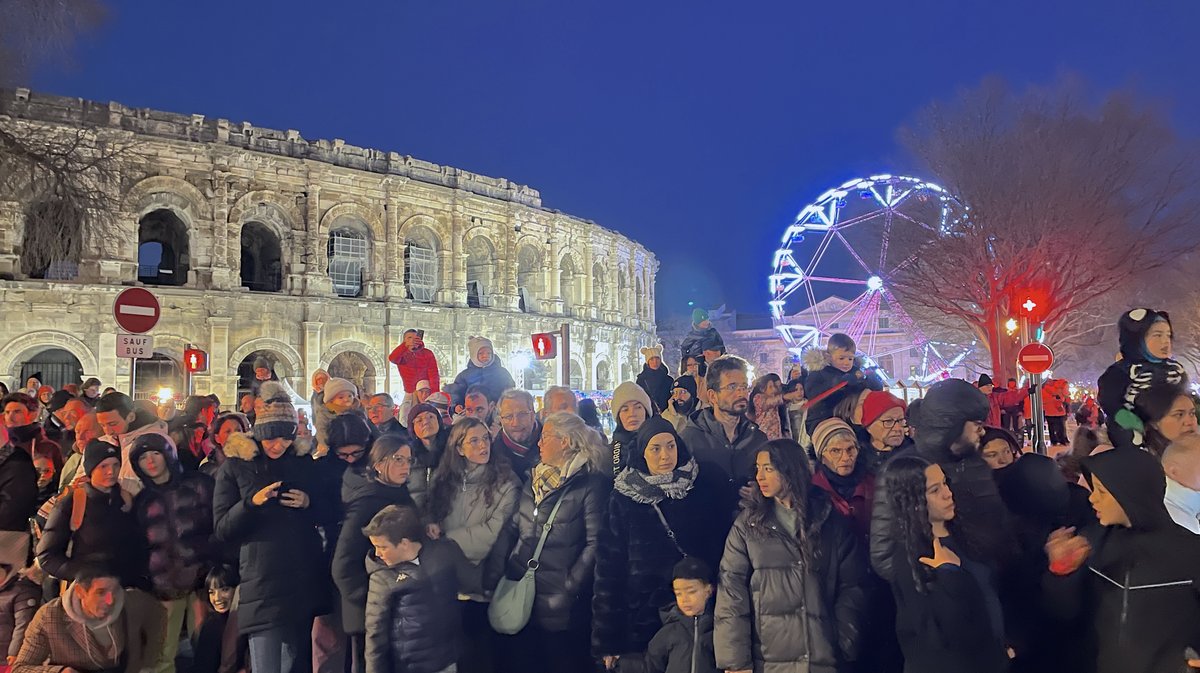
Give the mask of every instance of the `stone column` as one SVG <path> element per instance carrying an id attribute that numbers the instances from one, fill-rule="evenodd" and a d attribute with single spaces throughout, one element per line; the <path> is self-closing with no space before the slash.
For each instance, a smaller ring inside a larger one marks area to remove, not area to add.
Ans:
<path id="1" fill-rule="evenodd" d="M 228 317 L 218 317 L 214 316 L 208 318 L 209 333 L 209 384 L 210 390 L 218 395 L 227 407 L 236 409 L 238 402 L 236 398 L 237 392 L 237 380 L 236 363 L 231 367 L 229 363 L 229 330 L 232 319 Z"/>
<path id="2" fill-rule="evenodd" d="M 323 326 L 323 322 L 315 321 L 306 321 L 302 323 L 304 328 L 301 352 L 304 370 L 302 374 L 304 380 L 302 386 L 305 396 L 311 396 L 311 374 L 321 366 L 320 362 L 322 343 L 321 333 Z"/>
<path id="3" fill-rule="evenodd" d="M 310 176 L 305 203 L 305 216 L 306 246 L 304 272 L 304 296 L 324 296 L 332 294 L 332 284 L 325 272 L 326 256 L 325 244 L 320 229 L 320 188 Z"/>
<path id="4" fill-rule="evenodd" d="M 548 258 L 544 266 L 548 282 L 544 285 L 547 289 L 546 295 L 548 306 L 543 306 L 544 312 L 559 315 L 564 314 L 564 307 L 565 303 L 561 283 L 560 261 L 561 243 L 557 237 L 552 237 L 548 246 Z"/>
<path id="5" fill-rule="evenodd" d="M 385 223 L 387 243 L 384 277 L 384 296 L 389 301 L 397 301 L 405 299 L 405 288 L 403 280 L 403 270 L 401 266 L 401 257 L 403 253 L 403 244 L 399 238 L 399 225 L 400 205 L 397 199 L 390 195 L 390 186 L 385 213 Z"/>

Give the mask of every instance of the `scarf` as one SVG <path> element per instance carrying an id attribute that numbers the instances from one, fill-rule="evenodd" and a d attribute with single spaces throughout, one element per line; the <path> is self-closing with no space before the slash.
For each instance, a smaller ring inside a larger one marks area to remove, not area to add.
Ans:
<path id="1" fill-rule="evenodd" d="M 850 475 L 841 476 L 822 462 L 818 462 L 818 478 L 823 477 L 825 481 L 840 498 L 844 504 L 853 498 L 864 477 L 862 464 L 860 460 Z"/>
<path id="2" fill-rule="evenodd" d="M 693 458 L 686 463 L 667 474 L 651 475 L 631 467 L 620 472 L 614 480 L 614 490 L 640 504 L 656 504 L 665 499 L 679 500 L 686 496 L 693 486 L 698 473 L 698 465 Z"/>
<path id="3" fill-rule="evenodd" d="M 531 482 L 535 505 L 540 504 L 545 498 L 549 494 L 560 488 L 564 480 L 563 473 L 557 467 L 544 463 L 540 463 L 534 467 Z"/>
<path id="4" fill-rule="evenodd" d="M 531 447 L 527 447 L 510 438 L 506 431 L 501 430 L 500 436 L 504 444 L 515 454 L 522 457 L 526 456 L 531 449 Z"/>
<path id="5" fill-rule="evenodd" d="M 774 440 L 783 438 L 779 408 L 782 404 L 782 396 L 768 396 L 764 394 L 755 395 L 755 412 L 754 421 L 762 432 L 767 435 L 768 440 Z"/>

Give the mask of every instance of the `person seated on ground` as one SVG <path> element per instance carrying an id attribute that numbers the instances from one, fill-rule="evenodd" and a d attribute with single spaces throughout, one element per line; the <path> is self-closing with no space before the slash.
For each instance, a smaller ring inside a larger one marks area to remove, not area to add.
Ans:
<path id="1" fill-rule="evenodd" d="M 804 385 L 808 406 L 804 429 L 810 435 L 821 421 L 833 416 L 833 409 L 848 395 L 858 395 L 863 389 L 882 390 L 883 385 L 876 372 L 864 370 L 861 361 L 856 358 L 857 346 L 854 340 L 846 334 L 836 333 L 831 335 L 824 350 L 810 349 L 805 355 L 805 363 L 810 373 Z"/>
<path id="2" fill-rule="evenodd" d="M 248 638 L 239 634 L 235 598 L 240 579 L 234 567 L 221 565 L 209 571 L 205 580 L 209 604 L 211 608 L 198 629 L 192 636 L 192 650 L 194 654 L 192 673 L 241 673 L 246 671 L 249 654 Z"/>
<path id="3" fill-rule="evenodd" d="M 17 654 L 24 640 L 26 629 L 42 601 L 42 588 L 39 583 L 30 579 L 25 571 L 29 552 L 29 536 L 23 532 L 13 531 L 0 531 L 0 655 L 7 655 L 9 662 Z"/>
<path id="4" fill-rule="evenodd" d="M 165 641 L 166 610 L 158 601 L 137 589 L 123 589 L 117 576 L 102 566 L 86 566 L 81 569 L 61 597 L 52 600 L 40 608 L 27 628 L 22 645 L 12 664 L 12 673 L 67 673 L 89 671 L 140 673 L 150 669 L 159 656 Z"/>
<path id="5" fill-rule="evenodd" d="M 625 657 L 618 660 L 618 670 L 622 673 L 721 673 L 716 666 L 713 645 L 713 620 L 712 601 L 715 590 L 712 570 L 704 561 L 695 557 L 688 557 L 678 562 L 673 569 L 672 587 L 676 604 L 663 611 L 663 626 L 651 640 L 644 657 Z"/>

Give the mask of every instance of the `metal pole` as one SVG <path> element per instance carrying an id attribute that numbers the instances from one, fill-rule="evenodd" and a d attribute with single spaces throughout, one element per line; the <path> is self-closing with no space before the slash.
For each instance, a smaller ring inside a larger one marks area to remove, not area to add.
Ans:
<path id="1" fill-rule="evenodd" d="M 1041 388 L 1043 376 L 1035 373 L 1031 378 L 1031 410 L 1033 414 L 1034 434 L 1034 451 L 1042 456 L 1047 454 L 1044 408 Z"/>
<path id="2" fill-rule="evenodd" d="M 130 366 L 130 397 L 135 400 L 136 384 L 136 369 L 137 357 L 130 359 L 131 368 Z"/>
<path id="3" fill-rule="evenodd" d="M 570 388 L 570 332 L 569 323 L 562 323 L 560 330 L 559 356 L 561 359 L 561 373 L 562 379 L 561 384 Z"/>

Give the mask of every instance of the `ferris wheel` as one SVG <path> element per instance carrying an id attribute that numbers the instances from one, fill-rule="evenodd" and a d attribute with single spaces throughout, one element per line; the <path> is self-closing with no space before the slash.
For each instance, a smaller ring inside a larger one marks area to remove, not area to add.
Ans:
<path id="1" fill-rule="evenodd" d="M 856 340 L 861 355 L 891 383 L 900 380 L 924 384 L 947 376 L 974 349 L 929 339 L 889 289 L 889 279 L 911 261 L 911 253 L 898 243 L 932 230 L 944 233 L 966 217 L 968 208 L 941 187 L 914 177 L 882 175 L 852 180 L 821 195 L 816 201 L 802 209 L 783 235 L 780 248 L 775 252 L 769 281 L 772 298 L 770 306 L 774 326 L 794 354 L 799 355 L 811 348 L 823 346 L 829 335 L 842 331 Z"/>

